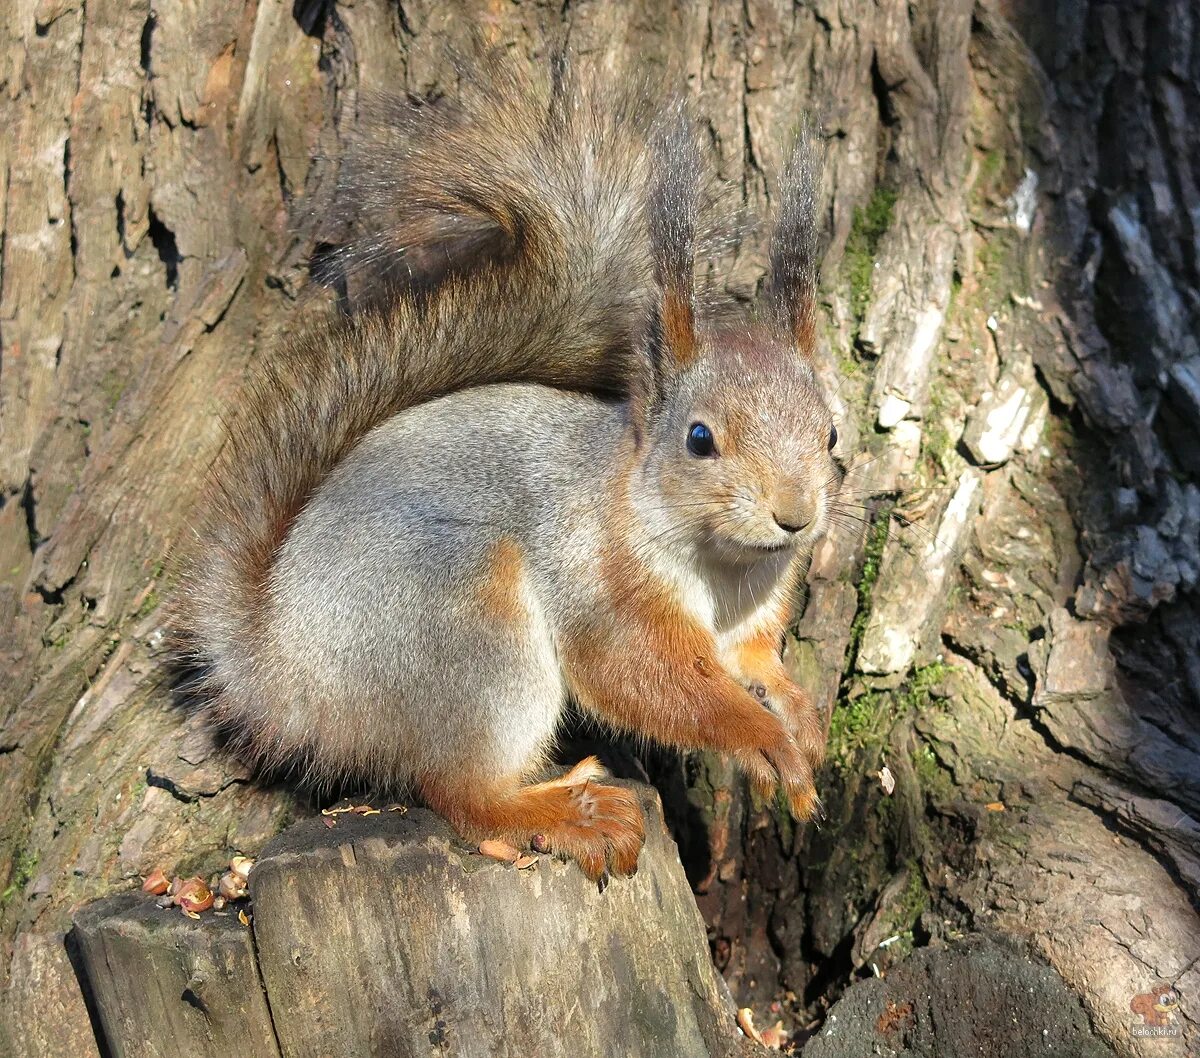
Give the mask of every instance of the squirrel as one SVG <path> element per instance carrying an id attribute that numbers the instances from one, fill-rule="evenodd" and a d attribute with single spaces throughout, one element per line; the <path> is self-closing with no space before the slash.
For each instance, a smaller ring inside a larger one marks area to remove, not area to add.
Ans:
<path id="1" fill-rule="evenodd" d="M 842 482 L 835 425 L 812 364 L 816 328 L 818 168 L 809 138 L 802 137 L 783 175 L 762 306 L 745 319 L 707 313 L 696 282 L 702 191 L 698 138 L 683 104 L 654 105 L 645 90 L 618 91 L 562 62 L 545 78 L 492 61 L 464 74 L 458 101 L 384 100 L 343 164 L 335 203 L 352 236 L 332 260 L 356 292 L 357 309 L 299 327 L 264 358 L 232 423 L 200 517 L 179 603 L 187 648 L 201 664 L 214 718 L 253 762 L 327 781 L 354 779 L 414 792 L 469 839 L 495 838 L 574 859 L 592 880 L 635 873 L 645 828 L 637 801 L 590 756 L 559 777 L 543 777 L 568 700 L 612 728 L 670 746 L 729 754 L 765 797 L 781 789 L 794 816 L 808 819 L 819 806 L 813 774 L 824 754 L 824 724 L 806 693 L 788 677 L 779 655 L 796 588 Z"/>

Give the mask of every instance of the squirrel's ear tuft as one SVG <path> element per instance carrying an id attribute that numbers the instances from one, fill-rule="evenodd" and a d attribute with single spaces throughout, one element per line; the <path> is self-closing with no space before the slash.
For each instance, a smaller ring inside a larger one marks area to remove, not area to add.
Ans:
<path id="1" fill-rule="evenodd" d="M 801 132 L 781 180 L 780 199 L 770 245 L 770 270 L 766 291 L 769 306 L 778 325 L 789 335 L 798 351 L 808 357 L 815 349 L 819 251 L 818 246 L 818 211 L 821 165 L 818 158 L 815 130 L 807 125 Z"/>
<path id="2" fill-rule="evenodd" d="M 697 356 L 694 267 L 700 176 L 700 157 L 694 126 L 685 104 L 680 100 L 664 114 L 655 131 L 653 147 L 653 176 L 648 205 L 649 223 L 656 275 L 660 290 L 658 317 L 660 371 L 671 373 L 687 366 Z"/>

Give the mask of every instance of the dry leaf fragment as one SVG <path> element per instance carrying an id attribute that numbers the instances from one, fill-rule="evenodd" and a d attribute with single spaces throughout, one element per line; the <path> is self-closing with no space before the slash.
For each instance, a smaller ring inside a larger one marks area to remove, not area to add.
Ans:
<path id="1" fill-rule="evenodd" d="M 987 810 L 993 812 L 1002 812 L 1006 811 L 1006 805 L 1002 802 L 998 801 L 989 803 L 985 806 Z"/>
<path id="2" fill-rule="evenodd" d="M 911 1002 L 898 1003 L 887 1000 L 884 1012 L 876 1019 L 876 1031 L 881 1034 L 889 1035 L 913 1026 L 915 1022 L 913 1015 L 913 1006 Z"/>
<path id="3" fill-rule="evenodd" d="M 882 788 L 885 794 L 889 796 L 894 792 L 896 784 L 895 778 L 889 767 L 884 765 L 878 773 L 878 777 Z"/>
<path id="4" fill-rule="evenodd" d="M 515 862 L 516 869 L 520 870 L 524 870 L 535 865 L 538 861 L 538 856 L 528 854 L 519 857 Z"/>
<path id="5" fill-rule="evenodd" d="M 161 895 L 167 893 L 170 886 L 169 882 L 161 868 L 156 868 L 151 874 L 146 877 L 142 886 L 142 891 L 155 895 Z"/>
<path id="6" fill-rule="evenodd" d="M 519 850 L 503 841 L 489 839 L 480 843 L 479 850 L 481 854 L 490 858 L 511 863 L 516 861 L 520 855 Z"/>

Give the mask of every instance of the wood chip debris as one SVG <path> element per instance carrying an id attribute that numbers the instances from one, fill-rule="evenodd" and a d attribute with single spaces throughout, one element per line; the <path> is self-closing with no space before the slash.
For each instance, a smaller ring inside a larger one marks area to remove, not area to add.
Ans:
<path id="1" fill-rule="evenodd" d="M 381 810 L 367 804 L 357 805 L 350 804 L 343 806 L 337 806 L 321 810 L 321 816 L 328 817 L 344 814 L 369 815 L 381 814 Z M 388 806 L 388 811 L 400 809 L 407 811 L 403 806 Z"/>
<path id="2" fill-rule="evenodd" d="M 1000 801 L 997 801 L 986 804 L 986 810 L 993 812 L 1002 812 L 1006 811 L 1006 807 L 1004 803 Z"/>

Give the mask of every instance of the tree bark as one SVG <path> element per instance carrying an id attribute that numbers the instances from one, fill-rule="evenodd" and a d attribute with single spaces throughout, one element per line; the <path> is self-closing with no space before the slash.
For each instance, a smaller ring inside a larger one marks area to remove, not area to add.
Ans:
<path id="1" fill-rule="evenodd" d="M 788 1026 L 803 1029 L 856 977 L 887 971 L 904 951 L 988 928 L 1029 944 L 1082 1000 L 1091 1023 L 1120 1054 L 1162 1053 L 1161 1042 L 1132 1036 L 1131 998 L 1161 984 L 1176 988 L 1185 1045 L 1197 1047 L 1199 776 L 1200 382 L 1196 11 L 1187 0 L 840 0 L 593 4 L 426 2 L 14 0 L 0 14 L 0 469 L 0 666 L 0 866 L 7 1053 L 98 1053 L 64 935 L 75 909 L 131 885 L 155 866 L 206 873 L 237 851 L 253 853 L 313 804 L 290 788 L 262 784 L 216 746 L 174 683 L 159 604 L 171 588 L 169 563 L 246 367 L 289 322 L 321 229 L 319 210 L 360 90 L 452 91 L 443 49 L 479 31 L 538 61 L 562 38 L 580 53 L 610 50 L 613 77 L 662 71 L 695 95 L 721 175 L 753 209 L 767 207 L 791 132 L 806 114 L 821 118 L 826 159 L 825 331 L 819 367 L 835 393 L 844 450 L 861 452 L 842 525 L 818 551 L 788 658 L 831 715 L 824 827 L 795 827 L 749 797 L 720 760 L 645 761 L 664 793 L 721 969 L 742 1001 L 781 1002 Z M 753 235 L 720 266 L 733 293 L 748 296 L 765 270 L 761 238 Z"/>

